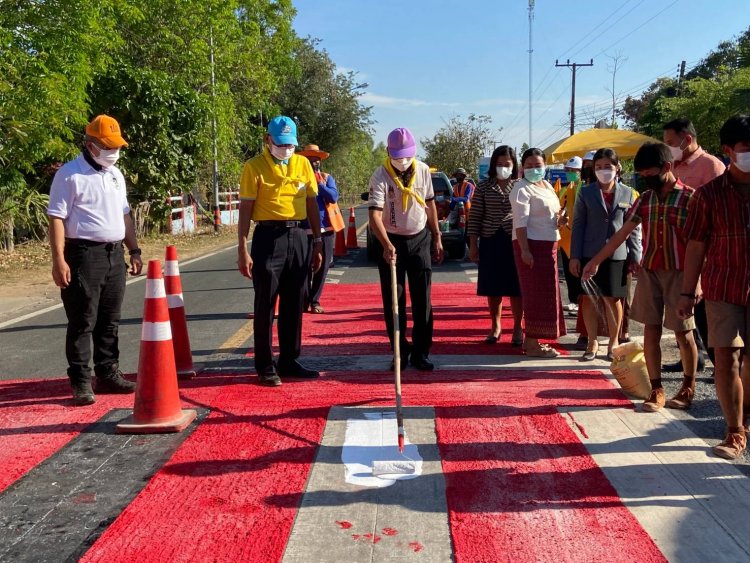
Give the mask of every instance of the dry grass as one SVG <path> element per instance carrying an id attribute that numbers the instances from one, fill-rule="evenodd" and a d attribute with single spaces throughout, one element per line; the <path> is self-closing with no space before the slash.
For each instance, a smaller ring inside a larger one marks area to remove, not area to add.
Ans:
<path id="1" fill-rule="evenodd" d="M 33 241 L 16 246 L 16 251 L 11 253 L 0 250 L 0 293 L 7 294 L 28 293 L 29 286 L 46 286 L 52 283 L 51 274 L 50 250 L 48 242 Z M 164 259 L 165 246 L 176 245 L 180 260 L 185 260 L 195 256 L 232 245 L 237 239 L 236 226 L 223 227 L 216 236 L 211 226 L 194 234 L 181 236 L 165 235 L 154 235 L 138 241 L 143 253 L 142 258 L 145 264 L 150 259 Z"/>

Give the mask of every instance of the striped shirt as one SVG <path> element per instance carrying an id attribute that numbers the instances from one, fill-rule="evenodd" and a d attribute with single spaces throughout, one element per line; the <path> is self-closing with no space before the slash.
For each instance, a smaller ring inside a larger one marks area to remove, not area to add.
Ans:
<path id="1" fill-rule="evenodd" d="M 661 202 L 655 190 L 646 190 L 633 205 L 625 219 L 642 225 L 643 255 L 641 263 L 642 267 L 648 270 L 683 270 L 686 245 L 687 240 L 684 233 L 684 229 L 688 211 L 688 203 L 694 190 L 678 180 L 675 185 Z"/>
<path id="2" fill-rule="evenodd" d="M 512 181 L 504 187 L 497 184 L 495 179 L 489 178 L 479 183 L 473 196 L 467 226 L 467 234 L 471 236 L 492 237 L 501 226 L 508 235 L 512 235 L 512 210 L 509 197 L 512 186 Z"/>
<path id="3" fill-rule="evenodd" d="M 705 261 L 701 277 L 701 284 L 706 300 L 725 302 L 745 306 L 750 296 L 750 196 L 743 197 L 742 193 L 733 185 L 728 171 L 696 191 L 695 195 L 691 198 L 685 232 L 687 239 L 706 243 Z"/>

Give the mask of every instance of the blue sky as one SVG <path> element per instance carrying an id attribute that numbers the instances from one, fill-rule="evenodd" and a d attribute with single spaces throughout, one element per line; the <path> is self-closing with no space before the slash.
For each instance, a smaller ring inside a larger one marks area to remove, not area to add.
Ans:
<path id="1" fill-rule="evenodd" d="M 294 25 L 299 36 L 316 36 L 340 69 L 357 71 L 360 80 L 369 84 L 362 102 L 373 107 L 376 141 L 384 140 L 392 128 L 409 127 L 418 139 L 431 136 L 453 115 L 484 114 L 492 117 L 497 141 L 519 147 L 528 137 L 528 0 L 293 0 L 298 13 Z M 555 68 L 555 61 L 587 62 L 593 58 L 595 66 L 578 70 L 576 81 L 576 112 L 578 129 L 611 112 L 612 60 L 607 55 L 624 57 L 616 74 L 615 91 L 617 99 L 640 92 L 659 76 L 676 76 L 681 59 L 686 61 L 688 70 L 723 40 L 733 38 L 750 26 L 750 0 L 536 0 L 534 9 L 532 143 L 543 148 L 568 135 L 571 73 L 568 68 Z"/>

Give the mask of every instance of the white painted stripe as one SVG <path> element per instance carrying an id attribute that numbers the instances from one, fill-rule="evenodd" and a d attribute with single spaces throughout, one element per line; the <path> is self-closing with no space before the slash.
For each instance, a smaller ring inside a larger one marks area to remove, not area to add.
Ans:
<path id="1" fill-rule="evenodd" d="M 410 444 L 406 436 L 403 455 L 398 450 L 396 417 L 394 412 L 364 412 L 364 419 L 352 418 L 347 420 L 346 432 L 342 448 L 341 459 L 344 464 L 345 481 L 352 484 L 368 487 L 380 488 L 392 485 L 398 480 L 413 479 L 422 474 L 422 459 L 416 445 Z M 377 477 L 373 476 L 372 469 L 374 461 L 413 461 L 416 470 L 414 474 L 392 475 Z"/>
<path id="2" fill-rule="evenodd" d="M 184 307 L 184 303 L 183 294 L 182 293 L 174 295 L 166 295 L 168 306 L 168 308 L 177 308 Z"/>
<path id="3" fill-rule="evenodd" d="M 147 279 L 146 283 L 146 287 L 145 298 L 149 299 L 162 298 L 166 297 L 163 279 L 161 277 L 157 279 Z"/>
<path id="4" fill-rule="evenodd" d="M 341 270 L 329 269 L 327 273 L 329 274 L 327 275 L 334 275 L 339 276 L 344 274 L 345 272 L 345 270 Z"/>
<path id="5" fill-rule="evenodd" d="M 179 271 L 179 266 L 177 261 L 164 261 L 164 276 L 179 276 L 180 272 Z"/>
<path id="6" fill-rule="evenodd" d="M 142 326 L 141 341 L 167 341 L 172 339 L 171 329 L 169 321 L 164 321 L 162 322 L 143 322 Z"/>
<path id="7" fill-rule="evenodd" d="M 475 283 L 478 282 L 478 277 L 470 277 L 470 281 Z"/>
<path id="8" fill-rule="evenodd" d="M 340 279 L 336 278 L 330 278 L 332 279 L 327 279 L 326 282 L 328 284 L 338 284 L 340 283 Z"/>
<path id="9" fill-rule="evenodd" d="M 478 275 L 478 269 L 474 268 L 475 269 L 466 269 L 465 272 L 468 275 Z"/>

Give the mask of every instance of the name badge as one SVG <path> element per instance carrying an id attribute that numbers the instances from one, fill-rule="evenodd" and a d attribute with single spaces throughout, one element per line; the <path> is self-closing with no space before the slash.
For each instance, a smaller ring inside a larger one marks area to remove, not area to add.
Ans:
<path id="1" fill-rule="evenodd" d="M 624 209 L 629 209 L 631 206 L 631 204 L 626 202 L 622 202 L 618 204 L 618 207 Z"/>

